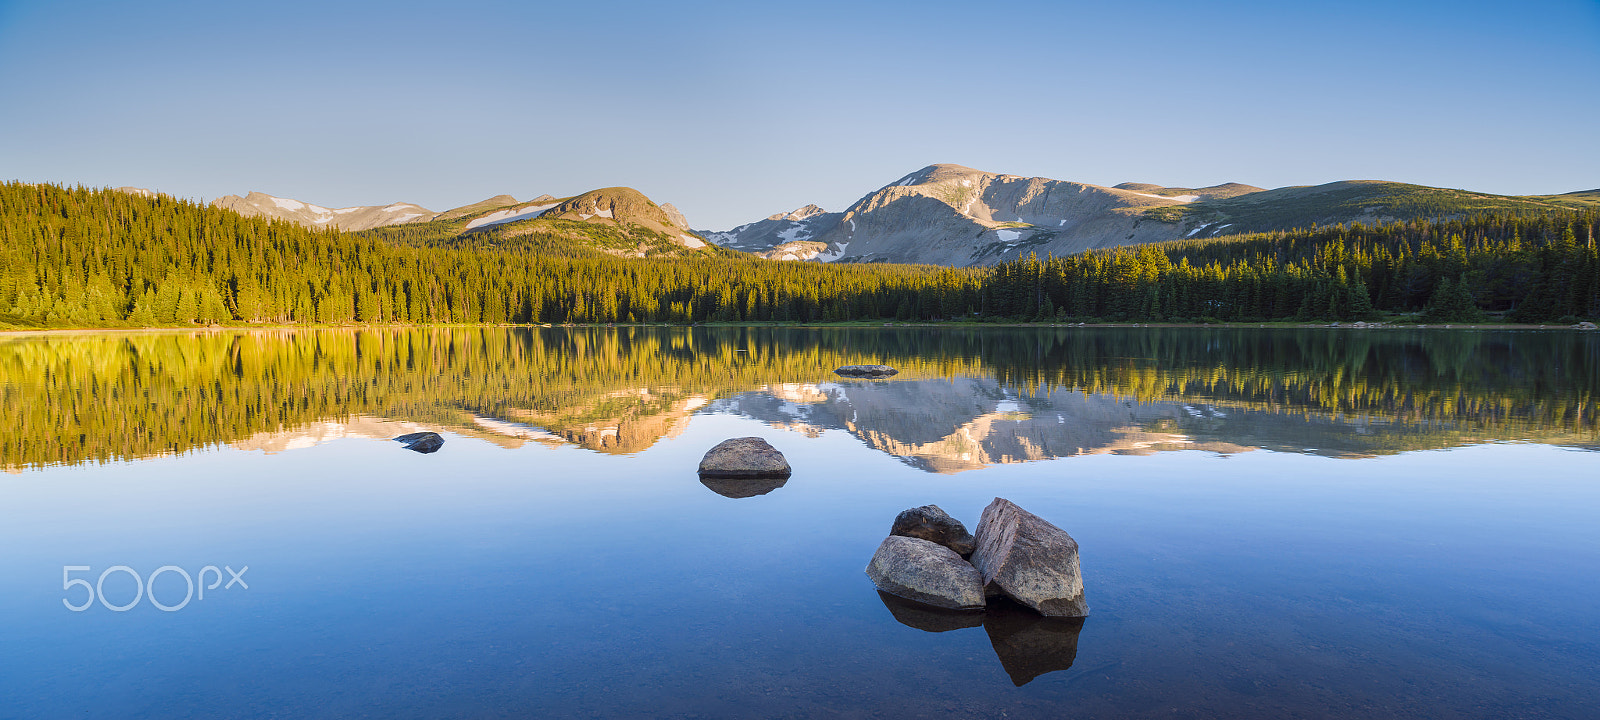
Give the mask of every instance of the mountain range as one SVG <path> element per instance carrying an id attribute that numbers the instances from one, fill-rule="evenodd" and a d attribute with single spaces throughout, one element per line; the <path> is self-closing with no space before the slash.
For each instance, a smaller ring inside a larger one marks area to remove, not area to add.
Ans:
<path id="1" fill-rule="evenodd" d="M 562 199 L 545 194 L 523 202 L 510 195 L 500 195 L 439 213 L 415 204 L 400 202 L 382 206 L 360 206 L 332 209 L 302 201 L 252 191 L 244 197 L 229 195 L 213 200 L 212 205 L 251 217 L 266 217 L 314 228 L 332 228 L 355 232 L 408 231 L 409 236 L 435 240 L 492 236 L 496 242 L 527 236 L 557 237 L 612 254 L 637 257 L 681 254 L 710 248 L 702 238 L 694 235 L 682 213 L 670 204 L 659 205 L 631 187 L 602 188 Z"/>
<path id="2" fill-rule="evenodd" d="M 1505 196 L 1381 181 L 1350 181 L 1270 190 L 1234 182 L 1196 189 L 1127 182 L 1111 187 L 1043 178 L 998 174 L 950 164 L 936 164 L 915 171 L 863 197 L 843 212 L 827 212 L 814 204 L 724 231 L 701 230 L 698 234 L 719 245 L 779 260 L 918 263 L 958 266 L 989 265 L 1032 253 L 1062 256 L 1098 248 L 1357 222 L 1372 224 L 1419 218 L 1440 218 L 1487 210 L 1540 212 L 1600 204 L 1600 190 L 1549 196 Z"/>
<path id="3" fill-rule="evenodd" d="M 1110 187 L 1046 178 L 998 174 L 950 164 L 936 164 L 920 169 L 870 193 L 839 213 L 812 204 L 723 231 L 693 230 L 681 212 L 627 187 L 605 188 L 561 199 L 546 194 L 524 202 L 506 194 L 438 213 L 412 203 L 335 208 L 259 193 L 223 196 L 211 204 L 250 216 L 264 216 L 312 227 L 368 232 L 405 227 L 402 236 L 436 241 L 491 234 L 500 240 L 537 234 L 623 256 L 659 256 L 712 251 L 706 243 L 775 260 L 913 263 L 962 267 L 990 265 L 1030 254 L 1062 256 L 1098 248 L 1350 223 L 1377 224 L 1423 218 L 1448 218 L 1481 211 L 1537 212 L 1600 205 L 1600 190 L 1541 196 L 1506 196 L 1382 181 L 1348 181 L 1271 189 L 1236 183 L 1193 188 L 1129 182 Z"/>

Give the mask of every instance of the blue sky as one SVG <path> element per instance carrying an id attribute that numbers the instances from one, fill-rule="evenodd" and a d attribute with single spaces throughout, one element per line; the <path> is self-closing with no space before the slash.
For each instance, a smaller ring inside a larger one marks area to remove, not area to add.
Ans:
<path id="1" fill-rule="evenodd" d="M 1234 181 L 1269 187 L 1355 179 L 1386 179 L 1514 195 L 1600 188 L 1600 2 L 1589 0 L 1502 2 L 1226 2 L 756 3 L 266 2 L 0 2 L 0 178 L 110 186 L 134 185 L 202 199 L 256 190 L 332 206 L 410 201 L 439 211 L 505 192 L 523 199 L 625 184 L 681 208 L 697 228 L 718 230 L 813 202 L 835 211 L 912 170 L 936 162 L 1107 185 L 1128 181 L 1192 187 Z"/>

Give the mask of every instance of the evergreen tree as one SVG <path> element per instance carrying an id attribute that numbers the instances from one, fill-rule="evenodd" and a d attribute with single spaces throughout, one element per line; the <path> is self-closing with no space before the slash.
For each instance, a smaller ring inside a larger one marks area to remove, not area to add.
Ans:
<path id="1" fill-rule="evenodd" d="M 1454 284 L 1447 276 L 1441 279 L 1421 318 L 1428 322 L 1477 322 L 1483 319 L 1483 312 L 1477 307 L 1464 272 Z"/>

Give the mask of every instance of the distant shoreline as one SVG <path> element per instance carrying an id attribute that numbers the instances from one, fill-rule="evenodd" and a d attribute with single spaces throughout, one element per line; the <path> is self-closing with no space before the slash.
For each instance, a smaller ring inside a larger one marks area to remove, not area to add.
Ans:
<path id="1" fill-rule="evenodd" d="M 185 327 L 88 327 L 66 328 L 16 328 L 0 330 L 0 337 L 35 335 L 98 334 L 124 333 L 129 334 L 161 333 L 355 329 L 510 328 L 630 328 L 634 327 L 717 328 L 959 328 L 1129 328 L 1303 329 L 1422 330 L 1564 330 L 1585 331 L 1567 324 L 1459 323 L 1400 323 L 1320 322 L 1290 323 L 1283 322 L 1251 323 L 1230 322 L 1214 323 L 1117 322 L 1113 323 L 977 322 L 911 322 L 843 321 L 807 323 L 788 322 L 642 323 L 502 324 L 495 323 L 381 324 L 278 325 L 240 324 Z"/>

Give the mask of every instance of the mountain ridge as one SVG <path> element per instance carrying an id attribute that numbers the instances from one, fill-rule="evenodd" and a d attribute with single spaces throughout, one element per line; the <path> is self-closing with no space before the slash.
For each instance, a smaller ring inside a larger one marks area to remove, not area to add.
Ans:
<path id="1" fill-rule="evenodd" d="M 866 195 L 841 212 L 781 213 L 725 231 L 700 230 L 701 235 L 718 244 L 772 259 L 929 264 L 961 267 L 990 265 L 1031 254 L 1063 256 L 1101 248 L 1358 222 L 1374 224 L 1415 219 L 1442 219 L 1480 211 L 1543 211 L 1600 205 L 1600 192 L 1586 191 L 1544 196 L 1505 196 L 1384 181 L 1357 180 L 1269 189 L 1233 182 L 1199 188 L 1169 187 L 1132 181 L 1109 187 L 1076 182 L 989 172 L 954 164 L 935 164 L 916 170 Z"/>
<path id="2" fill-rule="evenodd" d="M 830 212 L 813 203 L 723 231 L 695 230 L 673 204 L 658 204 L 630 187 L 601 188 L 565 198 L 542 195 L 524 203 L 508 193 L 438 213 L 413 203 L 333 208 L 259 192 L 221 197 L 210 204 L 245 215 L 274 218 L 310 227 L 369 233 L 397 227 L 415 228 L 406 237 L 441 240 L 494 230 L 498 236 L 513 238 L 556 229 L 571 241 L 615 254 L 638 256 L 704 249 L 706 243 L 772 260 L 926 264 L 959 267 L 986 266 L 1032 254 L 1064 256 L 1095 249 L 1352 223 L 1373 225 L 1417 219 L 1446 219 L 1483 211 L 1532 212 L 1600 206 L 1600 189 L 1536 196 L 1507 196 L 1378 180 L 1353 180 L 1269 189 L 1233 182 L 1201 187 L 1179 187 L 1129 181 L 1110 186 L 986 171 L 943 162 L 921 168 L 869 192 L 843 210 Z M 150 194 L 140 188 L 118 188 L 125 193 Z"/>
<path id="3" fill-rule="evenodd" d="M 438 214 L 413 203 L 398 202 L 382 206 L 356 206 L 334 209 L 294 199 L 278 197 L 251 190 L 246 196 L 226 195 L 212 201 L 210 205 L 236 212 L 247 217 L 266 217 L 292 222 L 313 228 L 331 227 L 348 231 L 356 231 L 391 225 L 431 220 Z"/>
<path id="4" fill-rule="evenodd" d="M 579 251 L 596 251 L 622 257 L 650 257 L 729 252 L 707 242 L 690 229 L 682 214 L 669 204 L 658 204 L 634 188 L 609 186 L 562 199 L 545 194 L 523 203 L 510 195 L 501 195 L 439 214 L 435 219 L 414 224 L 375 228 L 364 233 L 398 243 L 418 245 L 463 243 L 482 246 L 530 245 L 547 251 L 568 254 Z"/>
<path id="5" fill-rule="evenodd" d="M 253 191 L 244 196 L 229 195 L 212 201 L 210 205 L 249 217 L 262 217 L 295 223 L 312 229 L 331 228 L 351 232 L 380 233 L 394 240 L 393 230 L 406 227 L 411 241 L 426 243 L 479 235 L 493 231 L 496 238 L 509 239 L 535 234 L 565 238 L 567 246 L 583 246 L 617 255 L 640 257 L 706 249 L 709 245 L 692 231 L 683 214 L 670 204 L 658 204 L 632 187 L 605 187 L 562 199 L 545 194 L 524 202 L 506 193 L 438 213 L 411 203 L 333 209 L 290 198 L 283 198 Z M 124 188 L 124 193 L 149 194 L 138 188 Z"/>

